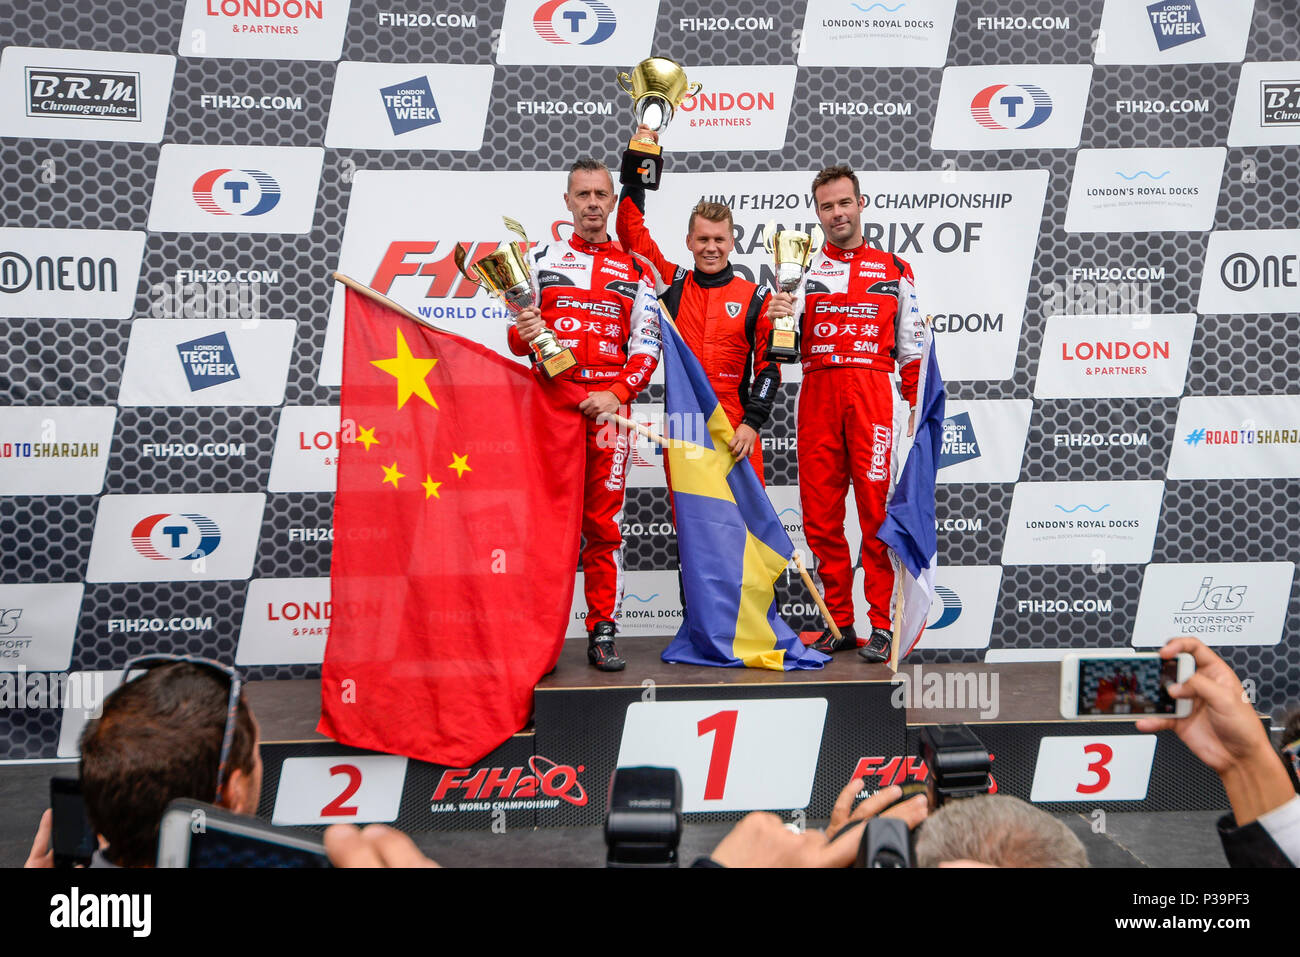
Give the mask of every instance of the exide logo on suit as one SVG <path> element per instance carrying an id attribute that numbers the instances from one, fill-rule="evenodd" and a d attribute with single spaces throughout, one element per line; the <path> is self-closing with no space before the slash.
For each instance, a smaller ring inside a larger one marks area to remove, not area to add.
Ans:
<path id="1" fill-rule="evenodd" d="M 181 560 L 194 560 L 212 554 L 221 542 L 221 530 L 211 518 L 195 513 L 174 514 L 161 513 L 148 516 L 138 522 L 131 532 L 132 545 L 139 554 L 154 561 Z"/>

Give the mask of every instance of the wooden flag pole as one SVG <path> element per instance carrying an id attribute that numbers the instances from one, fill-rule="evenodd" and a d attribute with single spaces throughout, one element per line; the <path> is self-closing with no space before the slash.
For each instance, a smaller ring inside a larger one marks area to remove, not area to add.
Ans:
<path id="1" fill-rule="evenodd" d="M 388 297 L 340 272 L 336 271 L 331 274 L 331 278 L 362 295 L 391 309 L 419 324 L 439 332 L 449 333 L 449 330 L 444 329 L 415 314 Z"/>
<path id="2" fill-rule="evenodd" d="M 902 575 L 896 572 L 896 593 L 895 610 L 893 622 L 891 656 L 887 663 L 896 674 L 900 664 L 899 655 L 904 615 L 904 596 Z"/>
<path id="3" fill-rule="evenodd" d="M 794 550 L 793 557 L 797 568 L 805 584 L 815 601 L 835 640 L 842 640 L 842 635 L 822 597 L 816 588 L 803 562 L 803 556 L 801 550 Z"/>

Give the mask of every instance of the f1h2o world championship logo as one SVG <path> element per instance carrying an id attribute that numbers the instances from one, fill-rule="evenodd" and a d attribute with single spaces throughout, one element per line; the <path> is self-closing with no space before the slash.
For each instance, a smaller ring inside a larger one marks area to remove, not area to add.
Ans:
<path id="1" fill-rule="evenodd" d="M 1007 130 L 1028 130 L 1041 126 L 1052 113 L 1053 105 L 1050 96 L 1041 87 L 1031 84 L 996 84 L 987 87 L 978 92 L 971 101 L 971 113 L 976 122 L 988 129 L 1000 131 Z"/>
<path id="2" fill-rule="evenodd" d="M 221 542 L 220 529 L 212 519 L 196 513 L 171 514 L 161 513 L 148 516 L 138 522 L 131 532 L 132 545 L 140 555 L 155 561 L 180 560 L 194 560 L 212 554 Z"/>
<path id="3" fill-rule="evenodd" d="M 596 45 L 607 39 L 614 33 L 617 23 L 615 15 L 609 6 L 599 0 L 548 0 L 535 10 L 533 18 L 534 29 L 543 40 L 557 45 Z"/>
<path id="4" fill-rule="evenodd" d="M 192 190 L 195 203 L 202 209 L 214 215 L 256 216 L 268 213 L 277 206 L 281 198 L 281 190 L 277 181 L 266 172 L 255 170 L 236 170 L 223 168 L 210 170 L 197 178 Z"/>

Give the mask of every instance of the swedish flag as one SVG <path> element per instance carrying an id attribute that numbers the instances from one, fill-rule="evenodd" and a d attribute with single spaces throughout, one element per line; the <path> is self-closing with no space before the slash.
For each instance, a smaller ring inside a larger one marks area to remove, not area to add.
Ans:
<path id="1" fill-rule="evenodd" d="M 774 583 L 785 570 L 794 548 L 749 461 L 736 462 L 727 448 L 734 432 L 702 368 L 669 320 L 661 323 L 666 387 L 666 455 L 675 514 L 686 607 L 682 626 L 662 656 L 664 661 L 727 667 L 747 667 L 787 670 L 821 668 L 829 657 L 804 646 L 798 637 L 776 613 Z"/>

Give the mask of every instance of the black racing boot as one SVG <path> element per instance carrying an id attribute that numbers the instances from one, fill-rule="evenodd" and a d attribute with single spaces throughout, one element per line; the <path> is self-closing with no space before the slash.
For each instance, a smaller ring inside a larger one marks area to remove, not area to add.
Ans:
<path id="1" fill-rule="evenodd" d="M 853 625 L 840 629 L 842 639 L 836 640 L 828 627 L 822 634 L 811 646 L 814 650 L 828 654 L 839 651 L 857 648 L 857 637 Z"/>
<path id="2" fill-rule="evenodd" d="M 859 656 L 864 660 L 871 663 L 883 663 L 888 661 L 891 655 L 892 635 L 889 631 L 881 628 L 873 628 L 868 643 L 859 650 Z"/>
<path id="3" fill-rule="evenodd" d="M 589 662 L 600 671 L 609 672 L 616 672 L 624 670 L 626 661 L 617 655 L 614 640 L 615 627 L 611 622 L 600 622 L 588 636 L 589 640 L 588 654 Z"/>

